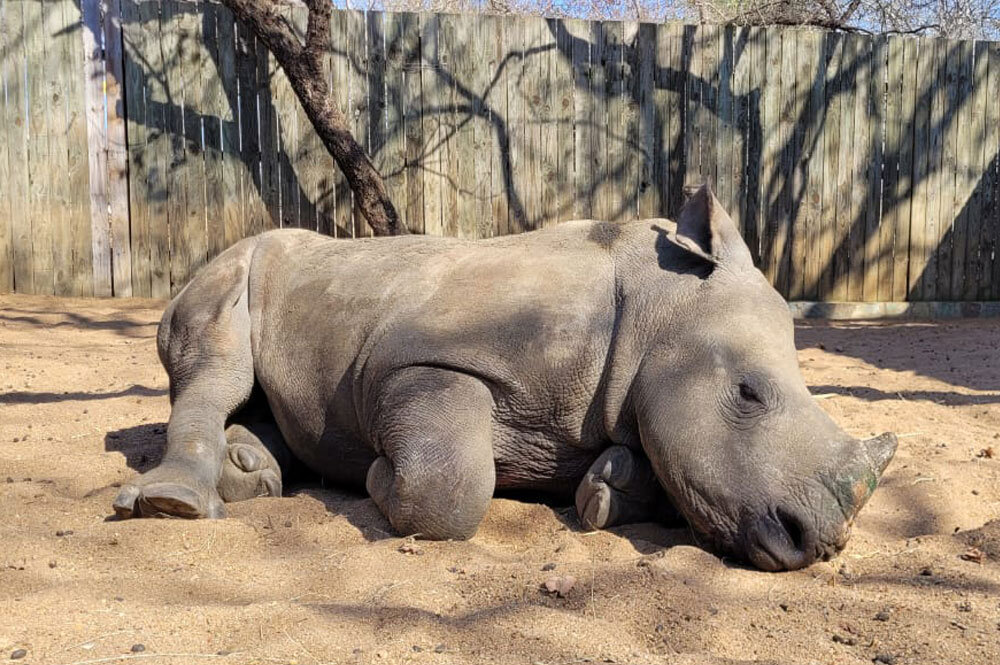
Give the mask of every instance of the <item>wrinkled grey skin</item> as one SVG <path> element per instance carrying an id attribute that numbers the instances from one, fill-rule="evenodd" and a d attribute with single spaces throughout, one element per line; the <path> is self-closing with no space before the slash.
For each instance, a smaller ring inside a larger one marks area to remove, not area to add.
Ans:
<path id="1" fill-rule="evenodd" d="M 172 407 L 164 462 L 123 488 L 113 504 L 120 517 L 159 515 L 211 517 L 224 515 L 223 502 L 281 493 L 281 471 L 296 462 L 336 483 L 366 489 L 399 532 L 437 539 L 472 537 L 496 489 L 528 489 L 573 495 L 585 526 L 599 528 L 664 516 L 676 509 L 716 551 L 740 557 L 765 570 L 795 569 L 842 549 L 854 517 L 873 490 L 896 447 L 893 434 L 861 442 L 842 432 L 811 398 L 797 366 L 791 317 L 783 300 L 755 268 L 735 226 L 706 186 L 693 195 L 676 222 L 650 219 L 621 225 L 581 220 L 522 235 L 476 242 L 415 236 L 342 241 L 295 229 L 270 232 L 238 243 L 204 268 L 166 310 L 158 334 L 159 355 L 170 377 Z"/>

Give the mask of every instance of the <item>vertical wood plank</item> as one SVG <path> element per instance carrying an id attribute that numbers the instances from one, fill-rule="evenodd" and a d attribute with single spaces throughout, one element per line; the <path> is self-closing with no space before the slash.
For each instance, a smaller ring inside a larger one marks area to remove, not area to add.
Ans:
<path id="1" fill-rule="evenodd" d="M 367 127 L 368 145 L 368 154 L 380 173 L 384 173 L 384 152 L 386 137 L 385 57 L 385 28 L 383 24 L 384 13 L 368 11 L 365 16 L 367 36 L 365 41 L 366 67 L 363 93 L 358 93 L 366 95 L 365 111 L 360 114 L 367 119 L 362 124 Z M 366 223 L 362 235 L 369 236 L 371 232 Z"/>
<path id="2" fill-rule="evenodd" d="M 595 129 L 593 118 L 593 108 L 594 98 L 590 93 L 592 85 L 591 57 L 591 36 L 589 24 L 581 20 L 571 19 L 566 22 L 567 29 L 573 37 L 572 46 L 574 92 L 573 96 L 574 138 L 574 180 L 575 192 L 574 217 L 581 219 L 591 218 L 594 214 L 592 205 L 595 186 L 594 164 L 592 159 L 591 146 Z"/>
<path id="3" fill-rule="evenodd" d="M 380 152 L 378 164 L 386 185 L 389 196 L 405 224 L 408 212 L 406 178 L 406 141 L 404 96 L 405 90 L 404 59 L 408 46 L 408 40 L 412 40 L 412 14 L 386 13 L 384 19 L 385 65 L 384 73 L 385 91 L 385 119 L 384 146 Z"/>
<path id="4" fill-rule="evenodd" d="M 478 234 L 476 194 L 476 177 L 474 160 L 475 144 L 475 127 L 477 116 L 481 111 L 481 99 L 476 80 L 476 70 L 482 68 L 482 62 L 475 57 L 475 17 L 470 15 L 443 15 L 442 20 L 442 39 L 448 46 L 449 75 L 452 79 L 451 91 L 452 97 L 449 127 L 449 149 L 448 156 L 449 176 L 447 204 L 445 209 L 447 235 L 474 239 Z"/>
<path id="5" fill-rule="evenodd" d="M 824 43 L 827 67 L 825 96 L 826 118 L 823 135 L 824 147 L 823 159 L 824 163 L 821 228 L 818 249 L 822 264 L 817 291 L 817 299 L 826 300 L 833 296 L 835 277 L 834 253 L 838 243 L 838 209 L 839 193 L 838 188 L 842 117 L 844 113 L 843 94 L 843 77 L 841 66 L 844 60 L 844 40 L 839 33 L 826 33 Z"/>
<path id="6" fill-rule="evenodd" d="M 959 45 L 956 67 L 956 107 L 952 107 L 954 134 L 953 169 L 952 174 L 953 183 L 951 211 L 950 216 L 952 220 L 952 255 L 949 298 L 953 300 L 960 300 L 965 287 L 968 231 L 969 227 L 969 207 L 971 191 L 968 185 L 967 171 L 973 152 L 970 133 L 972 126 L 972 70 L 974 62 L 973 41 L 961 41 Z"/>
<path id="7" fill-rule="evenodd" d="M 975 86 L 976 42 L 963 41 L 960 56 L 958 91 L 960 108 L 958 112 L 957 131 L 954 213 L 955 218 L 951 290 L 951 299 L 962 300 L 971 288 L 973 299 L 978 289 L 978 271 L 975 266 L 978 253 L 979 221 L 979 212 L 976 208 L 977 202 L 974 192 L 976 182 L 971 174 L 981 169 L 982 151 L 982 121 L 977 119 L 983 114 L 983 101 L 975 97 Z"/>
<path id="8" fill-rule="evenodd" d="M 68 47 L 78 47 L 78 41 L 72 33 L 73 25 L 71 15 L 66 13 L 63 0 L 58 0 L 49 4 L 46 17 L 46 33 L 49 37 L 46 49 L 46 89 L 45 96 L 49 104 L 49 150 L 47 167 L 51 170 L 51 201 L 49 206 L 52 216 L 52 239 L 53 293 L 62 296 L 75 295 L 75 283 L 73 250 L 74 246 L 74 229 L 70 215 L 71 208 L 69 182 L 66 176 L 68 169 L 68 135 L 71 100 L 68 95 L 68 76 L 81 76 L 79 72 L 67 72 Z"/>
<path id="9" fill-rule="evenodd" d="M 733 26 L 722 26 L 717 32 L 716 46 L 717 80 L 715 87 L 716 95 L 715 142 L 710 146 L 715 158 L 715 186 L 718 198 L 739 229 L 739 212 L 734 203 L 734 191 L 732 179 L 732 165 L 734 161 L 735 136 L 734 127 L 734 62 L 735 30 Z"/>
<path id="10" fill-rule="evenodd" d="M 149 220 L 147 204 L 151 197 L 147 186 L 148 170 L 146 138 L 146 97 L 144 68 L 147 32 L 143 27 L 138 0 L 122 0 L 122 31 L 124 58 L 124 81 L 123 92 L 126 105 L 128 153 L 128 175 L 132 295 L 139 297 L 151 297 Z"/>
<path id="11" fill-rule="evenodd" d="M 621 57 L 616 67 L 620 71 L 617 97 L 621 112 L 616 116 L 620 127 L 618 143 L 620 147 L 621 159 L 620 176 L 616 184 L 615 190 L 620 198 L 616 217 L 617 221 L 629 221 L 637 219 L 641 162 L 639 126 L 639 107 L 640 95 L 637 85 L 639 69 L 637 36 L 638 38 L 638 23 L 631 21 L 621 24 L 622 36 L 620 45 Z"/>
<path id="12" fill-rule="evenodd" d="M 734 30 L 730 38 L 733 63 L 732 86 L 732 124 L 730 135 L 732 140 L 730 173 L 731 181 L 731 206 L 733 218 L 745 240 L 752 243 L 756 238 L 756 234 L 749 231 L 747 227 L 751 224 L 747 170 L 748 150 L 751 144 L 750 130 L 750 113 L 752 93 L 751 82 L 751 71 L 754 58 L 754 44 L 751 37 L 751 28 L 741 27 Z"/>
<path id="13" fill-rule="evenodd" d="M 880 218 L 885 114 L 885 74 L 887 51 L 884 36 L 865 39 L 871 47 L 870 64 L 867 92 L 869 149 L 866 158 L 866 192 L 865 214 L 863 297 L 865 301 L 876 301 L 878 297 L 879 272 L 883 250 L 881 245 Z M 891 252 L 891 241 L 884 251 Z"/>
<path id="14" fill-rule="evenodd" d="M 491 162 L 491 147 L 493 143 L 493 131 L 490 123 L 488 97 L 492 75 L 495 65 L 492 37 L 495 33 L 495 18 L 490 15 L 476 18 L 473 29 L 473 57 L 478 64 L 473 73 L 474 114 L 473 159 L 472 168 L 475 174 L 475 193 L 474 226 L 475 236 L 480 238 L 493 236 L 493 229 L 491 190 L 492 185 Z"/>
<path id="15" fill-rule="evenodd" d="M 912 249 L 911 234 L 913 215 L 913 204 L 916 193 L 914 174 L 916 123 L 916 100 L 918 93 L 918 54 L 916 41 L 910 39 L 890 38 L 891 42 L 902 43 L 902 63 L 900 87 L 901 93 L 898 171 L 893 199 L 895 225 L 892 261 L 892 285 L 891 296 L 886 300 L 901 301 L 908 299 L 910 262 Z"/>
<path id="16" fill-rule="evenodd" d="M 352 27 L 349 22 L 350 16 L 347 12 L 333 11 L 331 18 L 331 40 L 332 60 L 331 75 L 331 90 L 338 106 L 342 110 L 349 125 L 353 125 L 353 111 L 350 100 L 351 62 L 353 56 L 348 35 Z M 340 237 L 353 237 L 352 193 L 343 173 L 338 166 L 334 173 L 334 198 L 335 236 Z"/>
<path id="17" fill-rule="evenodd" d="M 46 15 L 51 15 L 51 7 L 40 2 L 24 2 L 25 47 L 28 69 L 27 79 L 28 113 L 27 121 L 28 131 L 27 163 L 29 186 L 29 208 L 31 219 L 32 292 L 40 294 L 53 294 L 53 265 L 52 248 L 53 226 L 52 195 L 51 189 L 53 174 L 48 170 L 50 127 L 48 91 L 46 84 L 50 63 L 46 62 L 46 45 L 51 49 L 49 30 L 52 26 L 46 23 Z"/>
<path id="18" fill-rule="evenodd" d="M 883 186 L 881 200 L 882 211 L 879 226 L 878 285 L 877 300 L 892 301 L 893 281 L 896 251 L 894 235 L 898 228 L 898 218 L 907 212 L 900 207 L 900 178 L 904 125 L 903 121 L 904 71 L 904 40 L 889 36 L 886 41 L 886 84 L 885 147 L 883 165 Z"/>
<path id="19" fill-rule="evenodd" d="M 928 262 L 931 257 L 932 246 L 927 247 L 932 211 L 931 175 L 936 168 L 931 155 L 933 150 L 932 109 L 935 96 L 937 73 L 937 57 L 936 40 L 922 38 L 917 40 L 916 56 L 917 60 L 913 148 L 914 158 L 911 192 L 910 248 L 908 272 L 908 300 L 922 300 L 926 298 L 925 283 Z"/>
<path id="20" fill-rule="evenodd" d="M 766 33 L 761 27 L 749 28 L 748 44 L 749 48 L 749 81 L 747 85 L 747 109 L 746 113 L 747 131 L 746 155 L 743 166 L 747 193 L 745 218 L 743 232 L 755 264 L 759 267 L 761 263 L 761 236 L 763 228 L 763 187 L 765 176 L 762 166 L 763 134 L 763 112 L 762 95 L 766 85 L 767 70 L 766 65 L 767 48 Z"/>
<path id="21" fill-rule="evenodd" d="M 939 186 L 939 207 L 937 243 L 937 263 L 936 298 L 949 301 L 952 296 L 951 282 L 954 244 L 958 230 L 955 191 L 958 162 L 958 140 L 961 84 L 962 44 L 956 40 L 946 40 L 945 45 L 947 52 L 944 93 L 944 101 L 941 111 L 940 126 L 942 134 L 940 172 L 938 180 Z"/>
<path id="22" fill-rule="evenodd" d="M 125 120 L 125 103 L 122 92 L 123 68 L 121 21 L 121 0 L 103 0 L 104 21 L 103 26 L 106 68 L 105 91 L 106 104 L 109 220 L 111 239 L 113 289 L 115 294 L 124 297 L 132 296 L 132 286 L 128 193 L 128 159 Z"/>
<path id="23" fill-rule="evenodd" d="M 181 7 L 179 26 L 181 31 L 179 57 L 183 101 L 184 157 L 185 216 L 181 229 L 180 241 L 177 248 L 184 257 L 182 261 L 187 271 L 186 281 L 190 280 L 205 263 L 207 257 L 206 216 L 206 176 L 202 140 L 202 120 L 204 105 L 202 98 L 201 63 L 204 58 L 201 12 L 197 4 L 185 2 Z"/>
<path id="24" fill-rule="evenodd" d="M 508 150 L 509 131 L 508 114 L 507 80 L 510 62 L 507 58 L 505 35 L 508 22 L 503 18 L 497 17 L 490 20 L 492 30 L 483 38 L 488 40 L 490 70 L 490 90 L 487 100 L 490 110 L 491 135 L 490 150 L 490 194 L 492 221 L 491 234 L 496 235 L 507 234 L 508 216 L 508 175 L 506 157 Z"/>
<path id="25" fill-rule="evenodd" d="M 853 157 L 855 138 L 855 100 L 859 74 L 859 51 L 857 39 L 852 36 L 844 35 L 843 40 L 840 77 L 842 83 L 839 94 L 841 99 L 840 149 L 838 157 L 837 176 L 837 211 L 836 234 L 834 240 L 834 263 L 832 296 L 834 301 L 847 301 L 849 296 L 851 227 L 854 220 L 852 206 L 852 192 L 854 180 Z"/>
<path id="26" fill-rule="evenodd" d="M 809 31 L 801 35 L 805 38 L 800 41 L 799 63 L 801 75 L 802 97 L 809 97 L 804 103 L 808 120 L 804 130 L 802 154 L 806 164 L 804 190 L 802 195 L 799 232 L 802 261 L 802 275 L 799 297 L 808 300 L 815 300 L 818 296 L 818 285 L 825 256 L 821 255 L 823 212 L 823 182 L 825 159 L 823 133 L 827 126 L 826 83 L 827 66 L 822 32 Z"/>
<path id="27" fill-rule="evenodd" d="M 370 55 L 366 17 L 364 11 L 346 11 L 349 55 L 348 81 L 350 88 L 350 107 L 352 111 L 354 137 L 371 158 L 370 143 L 370 135 L 371 113 L 368 82 L 369 60 Z M 356 201 L 352 195 L 352 220 L 354 237 L 368 237 L 372 235 L 370 226 L 361 214 Z"/>
<path id="28" fill-rule="evenodd" d="M 989 285 L 983 275 L 992 272 L 989 244 L 984 234 L 984 219 L 989 213 L 984 210 L 985 191 L 990 180 L 988 175 L 989 165 L 996 151 L 988 149 L 987 133 L 988 43 L 976 41 L 972 71 L 972 123 L 970 141 L 971 161 L 965 174 L 967 191 L 970 202 L 967 206 L 968 234 L 967 268 L 965 286 L 961 297 L 965 300 L 979 300 L 984 285 Z"/>
<path id="29" fill-rule="evenodd" d="M 218 221 L 222 226 L 223 247 L 228 247 L 247 236 L 247 214 L 243 210 L 242 176 L 245 171 L 240 155 L 240 117 L 239 82 L 237 74 L 236 27 L 234 17 L 228 8 L 220 5 L 216 12 L 217 65 L 225 106 L 219 115 L 222 158 L 222 219 Z"/>
<path id="30" fill-rule="evenodd" d="M 222 119 L 227 111 L 227 100 L 222 85 L 222 66 L 220 50 L 225 48 L 226 28 L 220 29 L 219 23 L 227 20 L 228 14 L 221 12 L 221 5 L 207 2 L 201 5 L 201 31 L 199 71 L 201 86 L 201 107 L 204 144 L 206 259 L 211 260 L 226 248 L 226 227 L 223 138 Z"/>
<path id="31" fill-rule="evenodd" d="M 536 90 L 538 101 L 536 106 L 538 127 L 537 164 L 539 200 L 539 219 L 535 226 L 551 225 L 558 222 L 558 212 L 559 194 L 557 187 L 558 156 L 557 143 L 558 128 L 556 122 L 555 68 L 557 55 L 556 33 L 549 26 L 555 27 L 555 22 L 542 19 L 538 23 L 538 53 L 533 57 L 537 65 L 538 76 Z"/>
<path id="32" fill-rule="evenodd" d="M 170 296 L 170 256 L 169 239 L 170 209 L 169 188 L 170 168 L 173 152 L 172 137 L 168 129 L 168 111 L 171 107 L 166 75 L 167 71 L 161 44 L 163 19 L 161 2 L 142 2 L 139 7 L 140 18 L 145 35 L 144 58 L 148 71 L 145 78 L 146 114 L 146 133 L 145 162 L 147 171 L 146 190 L 149 194 L 148 208 L 149 230 L 150 295 L 155 298 L 166 298 Z"/>
<path id="33" fill-rule="evenodd" d="M 590 92 L 592 99 L 590 122 L 592 129 L 590 137 L 590 159 L 593 182 L 591 213 L 594 218 L 600 220 L 607 220 L 610 216 L 606 190 L 608 186 L 609 170 L 607 155 L 608 100 L 607 96 L 608 74 L 607 31 L 611 28 L 599 22 L 591 22 L 590 70 Z"/>
<path id="34" fill-rule="evenodd" d="M 423 124 L 423 98 L 421 88 L 421 78 L 423 74 L 423 66 L 421 60 L 421 34 L 420 15 L 411 13 L 402 14 L 403 85 L 402 102 L 404 115 L 405 135 L 404 155 L 405 163 L 405 198 L 406 202 L 405 217 L 407 226 L 412 233 L 424 233 L 424 171 L 422 163 L 424 150 Z"/>
<path id="35" fill-rule="evenodd" d="M 265 207 L 264 226 L 265 230 L 279 228 L 281 224 L 280 199 L 279 137 L 277 104 L 279 103 L 273 91 L 278 68 L 275 60 L 262 40 L 257 39 L 256 44 L 256 73 L 259 134 L 261 181 L 260 193 Z"/>
<path id="36" fill-rule="evenodd" d="M 771 284 L 776 286 L 778 278 L 779 255 L 776 240 L 781 214 L 782 173 L 780 168 L 782 149 L 780 126 L 782 39 L 782 33 L 778 28 L 768 27 L 765 32 L 767 44 L 765 69 L 767 73 L 762 85 L 763 115 L 762 127 L 763 133 L 762 185 L 763 189 L 762 204 L 763 222 L 761 240 L 762 251 L 761 268 Z"/>
<path id="37" fill-rule="evenodd" d="M 34 293 L 33 282 L 31 220 L 29 203 L 28 156 L 28 125 L 25 110 L 28 91 L 25 86 L 26 73 L 28 64 L 25 52 L 23 2 L 6 0 L 4 22 L 6 47 L 3 53 L 8 72 L 5 120 L 7 131 L 7 154 L 9 198 L 9 205 L 13 284 L 16 291 L 22 293 Z"/>
<path id="38" fill-rule="evenodd" d="M 982 206 L 983 211 L 984 251 L 988 253 L 990 261 L 988 270 L 984 269 L 983 280 L 980 289 L 980 299 L 1000 299 L 1000 227 L 1000 175 L 998 169 L 1000 142 L 1000 44 L 991 41 L 987 46 L 988 60 L 987 100 L 987 112 L 986 131 L 984 143 L 985 156 L 984 167 L 984 190 L 985 194 Z"/>
<path id="39" fill-rule="evenodd" d="M 275 142 L 276 148 L 274 168 L 277 185 L 281 227 L 300 227 L 302 223 L 300 217 L 300 173 L 297 169 L 296 157 L 300 149 L 299 103 L 285 73 L 273 56 L 269 55 L 269 66 L 272 72 L 270 90 L 275 117 Z M 305 15 L 301 6 L 286 5 L 281 8 L 280 13 L 292 28 L 298 39 L 303 41 L 305 30 Z"/>
<path id="40" fill-rule="evenodd" d="M 790 295 L 791 233 L 793 221 L 793 194 L 797 156 L 794 149 L 797 99 L 796 76 L 796 53 L 799 30 L 784 30 L 781 35 L 780 86 L 780 101 L 778 122 L 779 136 L 778 170 L 781 175 L 775 178 L 777 201 L 777 215 L 775 232 L 772 237 L 774 262 L 773 271 L 775 276 L 774 287 L 786 298 Z"/>
<path id="41" fill-rule="evenodd" d="M 664 65 L 658 60 L 658 25 L 643 23 L 639 25 L 635 44 L 636 58 L 638 70 L 635 77 L 635 92 L 639 105 L 639 128 L 637 149 L 640 154 L 637 212 L 640 219 L 660 217 L 660 180 L 664 177 L 660 141 L 663 135 L 663 117 L 658 120 L 663 108 L 656 105 L 661 98 L 656 87 L 658 68 Z"/>
<path id="42" fill-rule="evenodd" d="M 0 0 L 0 69 L 0 88 L 5 92 L 0 104 L 0 188 L 0 293 L 12 292 L 15 288 L 14 267 L 14 209 L 21 193 L 13 177 L 10 162 L 11 152 L 17 150 L 11 145 L 21 140 L 17 119 L 17 107 L 11 107 L 11 98 L 20 97 L 16 92 L 20 87 L 18 75 L 23 69 L 21 54 L 14 41 L 20 21 L 21 3 L 14 0 Z"/>
<path id="43" fill-rule="evenodd" d="M 854 84 L 854 139 L 852 161 L 854 186 L 851 191 L 851 211 L 849 219 L 849 262 L 848 299 L 853 302 L 863 301 L 864 290 L 865 255 L 867 196 L 867 180 L 870 149 L 869 116 L 871 109 L 869 103 L 869 84 L 871 73 L 871 46 L 868 39 L 853 35 L 849 38 L 855 42 L 854 61 L 856 74 Z"/>
<path id="44" fill-rule="evenodd" d="M 423 135 L 425 143 L 423 163 L 424 197 L 424 232 L 430 235 L 443 235 L 442 204 L 442 194 L 446 184 L 445 173 L 446 166 L 443 154 L 446 137 L 441 115 L 448 104 L 448 89 L 443 80 L 440 58 L 440 16 L 432 14 L 421 14 L 421 46 L 425 68 L 422 72 L 421 86 L 423 102 Z"/>

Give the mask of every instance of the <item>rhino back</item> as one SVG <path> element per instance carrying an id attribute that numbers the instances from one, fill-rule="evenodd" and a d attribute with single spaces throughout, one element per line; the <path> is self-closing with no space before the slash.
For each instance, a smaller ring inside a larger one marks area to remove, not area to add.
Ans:
<path id="1" fill-rule="evenodd" d="M 606 246 L 589 239 L 592 223 L 574 222 L 545 231 L 487 241 L 468 241 L 414 236 L 344 241 L 299 231 L 272 232 L 261 239 L 251 271 L 250 292 L 255 371 L 290 447 L 310 466 L 341 482 L 360 484 L 374 454 L 365 432 L 380 384 L 391 372 L 414 365 L 445 367 L 481 378 L 494 392 L 498 486 L 546 487 L 560 476 L 577 477 L 604 442 L 603 414 L 595 399 L 605 367 L 615 318 L 614 271 Z"/>

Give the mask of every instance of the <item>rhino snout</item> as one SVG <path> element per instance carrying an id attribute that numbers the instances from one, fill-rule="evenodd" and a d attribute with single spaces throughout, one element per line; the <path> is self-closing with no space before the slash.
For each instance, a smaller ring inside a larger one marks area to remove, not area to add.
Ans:
<path id="1" fill-rule="evenodd" d="M 746 532 L 746 554 L 751 563 L 766 571 L 793 570 L 805 567 L 817 560 L 825 548 L 820 546 L 818 532 L 812 521 L 792 509 L 777 507 L 756 520 Z"/>

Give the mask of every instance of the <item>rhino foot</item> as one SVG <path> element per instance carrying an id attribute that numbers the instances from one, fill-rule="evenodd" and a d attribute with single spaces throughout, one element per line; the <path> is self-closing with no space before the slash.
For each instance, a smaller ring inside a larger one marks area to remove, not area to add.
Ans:
<path id="1" fill-rule="evenodd" d="M 199 481 L 195 475 L 185 470 L 169 466 L 160 466 L 143 474 L 121 489 L 113 503 L 113 507 L 117 516 L 122 519 L 141 517 L 214 518 L 224 517 L 225 512 L 221 498 L 214 488 L 209 488 Z"/>
<path id="2" fill-rule="evenodd" d="M 226 457 L 223 463 L 222 474 L 216 490 L 225 502 L 240 501 L 263 496 L 278 497 L 282 496 L 282 483 L 281 470 L 273 455 L 253 434 L 239 426 L 232 426 L 227 431 L 228 444 Z"/>
<path id="3" fill-rule="evenodd" d="M 604 529 L 618 525 L 656 519 L 655 508 L 660 498 L 661 490 L 648 460 L 624 446 L 612 446 L 605 450 L 589 468 L 576 492 L 575 501 L 579 517 L 585 529 Z"/>

